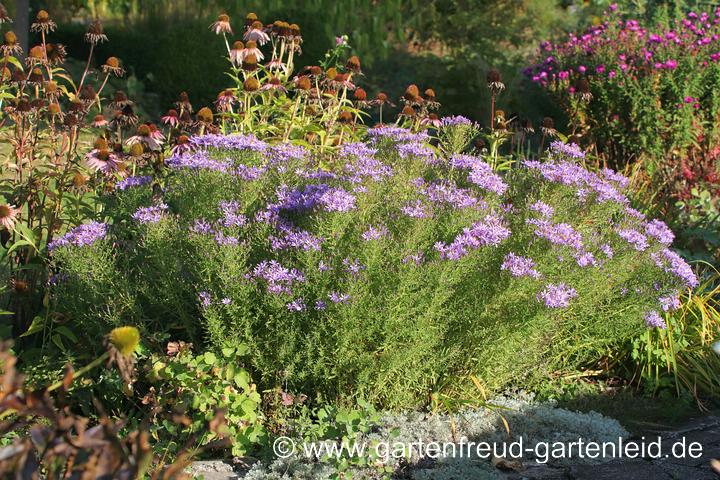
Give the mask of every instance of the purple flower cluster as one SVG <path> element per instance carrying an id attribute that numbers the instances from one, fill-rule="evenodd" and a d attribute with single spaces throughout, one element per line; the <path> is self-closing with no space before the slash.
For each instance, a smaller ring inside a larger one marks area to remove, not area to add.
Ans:
<path id="1" fill-rule="evenodd" d="M 691 267 L 675 252 L 668 249 L 664 249 L 658 252 L 654 252 L 651 257 L 659 268 L 662 268 L 665 272 L 670 273 L 679 279 L 689 288 L 693 288 L 697 286 L 699 282 Z"/>
<path id="2" fill-rule="evenodd" d="M 53 251 L 61 247 L 71 246 L 82 247 L 91 245 L 97 241 L 106 237 L 108 224 L 97 222 L 91 222 L 89 223 L 80 225 L 70 230 L 64 235 L 48 244 L 48 250 Z"/>
<path id="3" fill-rule="evenodd" d="M 582 150 L 577 144 L 571 143 L 567 143 L 560 141 L 555 141 L 551 143 L 549 151 L 551 156 L 556 156 L 558 155 L 574 159 L 581 160 L 585 158 L 585 154 Z"/>
<path id="4" fill-rule="evenodd" d="M 408 203 L 400 209 L 402 213 L 409 217 L 414 218 L 428 218 L 429 214 L 423 204 L 419 199 L 414 202 Z"/>
<path id="5" fill-rule="evenodd" d="M 123 191 L 129 188 L 137 187 L 146 185 L 152 182 L 152 176 L 130 176 L 116 183 L 115 188 L 116 190 Z"/>
<path id="6" fill-rule="evenodd" d="M 550 283 L 537 295 L 537 300 L 550 308 L 567 308 L 570 304 L 570 300 L 576 297 L 577 293 L 575 289 L 569 287 L 563 283 L 557 284 L 557 285 Z"/>
<path id="7" fill-rule="evenodd" d="M 472 121 L 465 117 L 460 115 L 454 116 L 448 116 L 441 118 L 441 122 L 443 127 L 469 126 L 473 125 Z"/>
<path id="8" fill-rule="evenodd" d="M 423 159 L 426 164 L 431 165 L 435 165 L 437 162 L 437 157 L 434 150 L 430 147 L 423 143 L 417 142 L 412 142 L 408 143 L 401 143 L 397 145 L 398 154 L 402 159 L 406 159 L 409 157 L 414 157 Z"/>
<path id="9" fill-rule="evenodd" d="M 583 240 L 582 235 L 578 232 L 570 225 L 566 223 L 553 223 L 547 220 L 528 219 L 527 223 L 535 226 L 534 234 L 539 237 L 543 238 L 556 245 L 570 247 L 578 251 L 583 249 Z"/>
<path id="10" fill-rule="evenodd" d="M 164 216 L 168 209 L 167 204 L 161 204 L 154 206 L 146 207 L 142 207 L 136 210 L 136 211 L 132 216 L 133 219 L 142 224 L 149 224 L 158 223 Z"/>
<path id="11" fill-rule="evenodd" d="M 368 241 L 383 239 L 388 237 L 389 235 L 388 229 L 383 225 L 376 227 L 371 225 L 361 236 L 363 240 Z"/>
<path id="12" fill-rule="evenodd" d="M 457 260 L 467 255 L 470 250 L 475 250 L 484 246 L 497 246 L 510 235 L 510 231 L 499 217 L 493 215 L 489 215 L 482 220 L 473 224 L 470 228 L 464 228 L 462 233 L 456 237 L 452 243 L 447 245 L 442 242 L 438 242 L 433 246 L 440 254 L 441 258 L 453 260 Z"/>
<path id="13" fill-rule="evenodd" d="M 292 248 L 299 249 L 305 251 L 320 251 L 323 240 L 323 238 L 314 236 L 311 233 L 304 230 L 285 228 L 281 237 L 270 236 L 271 248 L 274 251 L 282 250 Z"/>
<path id="14" fill-rule="evenodd" d="M 268 144 L 258 139 L 253 134 L 245 135 L 231 135 L 208 134 L 204 135 L 191 137 L 191 143 L 196 147 L 202 149 L 212 148 L 226 150 L 248 150 L 263 153 L 269 148 Z"/>
<path id="15" fill-rule="evenodd" d="M 663 329 L 668 328 L 664 320 L 657 311 L 653 310 L 646 313 L 644 317 L 645 323 L 647 327 L 652 328 L 659 328 Z"/>
<path id="16" fill-rule="evenodd" d="M 448 204 L 457 209 L 472 208 L 486 208 L 486 203 L 476 198 L 471 190 L 459 187 L 453 182 L 442 180 L 427 184 L 422 179 L 418 179 L 415 184 L 419 191 L 431 201 L 437 204 Z"/>
<path id="17" fill-rule="evenodd" d="M 372 144 L 384 139 L 396 142 L 401 142 L 424 143 L 429 141 L 429 136 L 427 132 L 423 131 L 415 133 L 407 129 L 399 127 L 383 125 L 374 127 L 366 130 Z"/>
<path id="18" fill-rule="evenodd" d="M 267 292 L 271 294 L 291 294 L 291 286 L 296 283 L 301 283 L 305 281 L 305 277 L 302 273 L 295 269 L 289 269 L 274 260 L 263 261 L 256 265 L 252 273 L 251 278 L 264 280 L 267 284 Z"/>
<path id="19" fill-rule="evenodd" d="M 535 263 L 531 258 L 519 256 L 511 252 L 506 255 L 501 266 L 501 270 L 509 271 L 512 276 L 517 277 L 521 277 L 528 276 L 536 279 L 541 277 L 540 273 L 535 270 Z"/>
<path id="20" fill-rule="evenodd" d="M 635 250 L 641 251 L 645 251 L 649 246 L 649 244 L 646 236 L 639 232 L 633 229 L 626 228 L 624 229 L 618 229 L 617 234 L 623 239 L 632 245 Z"/>
<path id="21" fill-rule="evenodd" d="M 470 182 L 485 190 L 495 193 L 499 195 L 503 195 L 507 189 L 507 186 L 499 175 L 494 172 L 491 166 L 481 160 L 480 158 L 469 155 L 459 154 L 455 154 L 450 157 L 449 163 L 451 167 L 469 170 L 468 179 Z"/>
<path id="22" fill-rule="evenodd" d="M 207 152 L 203 151 L 194 152 L 172 155 L 166 160 L 166 164 L 170 167 L 176 169 L 203 170 L 208 170 L 222 172 L 229 172 L 231 167 L 228 161 L 221 161 L 210 158 Z"/>

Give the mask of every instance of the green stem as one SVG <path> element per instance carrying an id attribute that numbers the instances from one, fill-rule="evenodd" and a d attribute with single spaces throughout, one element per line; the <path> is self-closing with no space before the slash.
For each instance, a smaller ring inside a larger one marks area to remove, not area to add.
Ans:
<path id="1" fill-rule="evenodd" d="M 106 351 L 99 357 L 84 367 L 78 370 L 73 374 L 73 378 L 75 379 L 79 378 L 89 371 L 95 368 L 104 362 L 110 354 Z M 47 391 L 50 392 L 55 390 L 63 386 L 63 380 L 60 380 L 48 387 Z"/>

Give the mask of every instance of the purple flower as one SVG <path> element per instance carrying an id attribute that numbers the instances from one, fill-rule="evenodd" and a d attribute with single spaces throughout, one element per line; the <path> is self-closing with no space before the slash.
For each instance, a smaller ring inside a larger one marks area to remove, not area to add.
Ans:
<path id="1" fill-rule="evenodd" d="M 202 306 L 202 307 L 206 308 L 210 306 L 212 302 L 210 294 L 206 291 L 202 291 L 198 294 L 198 298 Z"/>
<path id="2" fill-rule="evenodd" d="M 437 158 L 433 149 L 423 143 L 415 142 L 410 143 L 402 143 L 397 145 L 398 156 L 403 159 L 410 157 L 414 157 L 422 159 L 429 165 L 433 165 L 437 162 Z"/>
<path id="3" fill-rule="evenodd" d="M 655 328 L 655 327 L 663 329 L 668 328 L 665 322 L 658 312 L 654 310 L 646 312 L 644 317 L 645 323 L 648 328 Z"/>
<path id="4" fill-rule="evenodd" d="M 538 201 L 529 206 L 530 210 L 540 213 L 544 218 L 550 219 L 553 215 L 554 211 L 553 207 L 541 201 Z"/>
<path id="5" fill-rule="evenodd" d="M 213 232 L 212 226 L 208 222 L 203 219 L 196 219 L 194 223 L 190 229 L 192 233 L 201 234 L 208 234 Z"/>
<path id="6" fill-rule="evenodd" d="M 415 204 L 411 203 L 407 204 L 401 208 L 401 212 L 409 217 L 414 218 L 426 218 L 429 216 L 420 200 L 416 200 Z"/>
<path id="7" fill-rule="evenodd" d="M 581 267 L 596 266 L 597 263 L 592 253 L 588 252 L 579 252 L 575 254 L 576 263 Z"/>
<path id="8" fill-rule="evenodd" d="M 500 195 L 504 194 L 507 189 L 507 185 L 503 182 L 501 177 L 497 174 L 493 172 L 492 168 L 487 164 L 483 162 L 476 162 L 473 166 L 468 176 L 468 180 L 482 188 Z"/>
<path id="9" fill-rule="evenodd" d="M 286 305 L 287 309 L 292 312 L 300 312 L 306 310 L 306 306 L 302 299 L 296 299 Z"/>
<path id="10" fill-rule="evenodd" d="M 635 230 L 631 229 L 618 229 L 617 234 L 626 241 L 632 245 L 635 249 L 639 251 L 643 251 L 647 249 L 649 245 L 646 236 Z"/>
<path id="11" fill-rule="evenodd" d="M 563 282 L 557 285 L 551 284 L 547 284 L 544 290 L 537 295 L 537 301 L 544 303 L 547 307 L 554 308 L 565 308 L 569 306 L 571 299 L 577 296 L 576 290 L 567 286 Z"/>
<path id="12" fill-rule="evenodd" d="M 417 253 L 405 256 L 402 260 L 402 263 L 405 264 L 413 263 L 416 265 L 421 265 L 424 259 L 424 253 L 422 252 L 417 252 Z"/>
<path id="13" fill-rule="evenodd" d="M 217 244 L 222 246 L 223 245 L 227 246 L 228 245 L 235 246 L 239 244 L 239 240 L 237 237 L 233 236 L 226 235 L 222 232 L 216 232 L 214 237 Z"/>
<path id="14" fill-rule="evenodd" d="M 342 262 L 345 267 L 345 270 L 353 276 L 356 277 L 364 270 L 365 270 L 365 266 L 360 263 L 358 258 L 353 260 L 346 258 Z"/>
<path id="15" fill-rule="evenodd" d="M 656 220 L 652 220 L 645 225 L 645 233 L 649 236 L 653 237 L 659 241 L 662 245 L 668 246 L 673 243 L 674 238 L 674 234 L 665 223 L 660 220 L 654 219 Z"/>
<path id="16" fill-rule="evenodd" d="M 444 127 L 467 126 L 471 126 L 473 125 L 472 121 L 465 117 L 460 115 L 454 116 L 448 116 L 441 118 L 442 126 Z"/>
<path id="17" fill-rule="evenodd" d="M 585 154 L 582 150 L 577 144 L 571 143 L 565 143 L 561 141 L 553 141 L 550 146 L 550 154 L 557 156 L 564 156 L 573 159 L 585 159 Z"/>
<path id="18" fill-rule="evenodd" d="M 456 237 L 450 245 L 446 245 L 442 242 L 438 242 L 433 246 L 440 254 L 441 258 L 453 260 L 457 260 L 467 255 L 470 250 L 475 250 L 483 246 L 495 246 L 499 244 L 510 235 L 510 230 L 504 226 L 502 220 L 498 217 L 490 215 L 482 220 L 473 224 L 470 228 L 464 228 L 462 233 Z"/>
<path id="19" fill-rule="evenodd" d="M 224 305 L 230 305 L 232 302 L 231 298 L 225 297 L 221 299 L 221 303 Z"/>
<path id="20" fill-rule="evenodd" d="M 115 188 L 116 190 L 123 191 L 129 188 L 142 186 L 148 184 L 152 182 L 152 176 L 131 176 L 116 183 Z"/>
<path id="21" fill-rule="evenodd" d="M 609 244 L 604 244 L 599 247 L 601 251 L 605 254 L 605 256 L 609 259 L 613 258 L 614 253 L 613 250 Z"/>
<path id="22" fill-rule="evenodd" d="M 449 166 L 460 169 L 472 169 L 475 165 L 479 163 L 483 163 L 480 157 L 464 154 L 452 154 L 449 159 Z"/>
<path id="23" fill-rule="evenodd" d="M 273 294 L 291 293 L 290 288 L 294 283 L 301 283 L 305 281 L 304 275 L 300 272 L 294 269 L 288 269 L 275 260 L 263 261 L 256 265 L 252 273 L 251 277 L 264 280 L 267 284 L 267 292 Z"/>
<path id="24" fill-rule="evenodd" d="M 326 302 L 325 302 L 321 300 L 317 300 L 315 303 L 315 310 L 321 311 L 326 309 L 327 305 Z"/>
<path id="25" fill-rule="evenodd" d="M 272 251 L 282 250 L 290 248 L 297 248 L 306 251 L 320 251 L 323 238 L 317 237 L 306 231 L 302 230 L 285 229 L 283 237 L 270 237 Z"/>
<path id="26" fill-rule="evenodd" d="M 509 271 L 512 276 L 517 277 L 529 276 L 536 279 L 540 277 L 540 273 L 535 270 L 535 262 L 530 258 L 517 255 L 511 252 L 506 255 L 500 269 Z"/>
<path id="27" fill-rule="evenodd" d="M 535 235 L 545 239 L 556 245 L 567 246 L 580 251 L 583 247 L 583 242 L 582 235 L 576 231 L 571 225 L 564 223 L 555 224 L 546 220 L 528 219 L 527 223 L 535 226 Z"/>
<path id="28" fill-rule="evenodd" d="M 668 249 L 664 249 L 659 252 L 652 253 L 651 257 L 655 262 L 657 266 L 665 271 L 674 275 L 678 278 L 689 288 L 693 288 L 698 285 L 698 280 L 691 267 L 675 252 Z"/>
<path id="29" fill-rule="evenodd" d="M 334 303 L 338 304 L 339 303 L 348 303 L 350 298 L 351 297 L 347 294 L 343 294 L 338 292 L 333 291 L 328 294 L 328 298 Z"/>
<path id="30" fill-rule="evenodd" d="M 132 216 L 132 218 L 142 224 L 150 224 L 157 223 L 161 220 L 168 209 L 167 205 L 163 203 L 156 206 L 146 207 L 142 207 L 137 210 Z"/>
<path id="31" fill-rule="evenodd" d="M 48 250 L 53 251 L 60 247 L 71 246 L 69 245 L 80 247 L 88 246 L 106 237 L 108 224 L 97 222 L 91 222 L 89 223 L 80 225 L 70 230 L 64 235 L 48 244 Z"/>
<path id="32" fill-rule="evenodd" d="M 674 293 L 659 297 L 658 301 L 659 300 L 661 307 L 664 312 L 674 311 L 680 308 L 681 304 L 679 296 L 677 292 L 672 292 Z"/>
<path id="33" fill-rule="evenodd" d="M 380 227 L 369 226 L 367 230 L 362 234 L 362 239 L 366 241 L 377 240 L 388 237 L 389 233 L 386 227 L 382 225 L 378 226 Z"/>

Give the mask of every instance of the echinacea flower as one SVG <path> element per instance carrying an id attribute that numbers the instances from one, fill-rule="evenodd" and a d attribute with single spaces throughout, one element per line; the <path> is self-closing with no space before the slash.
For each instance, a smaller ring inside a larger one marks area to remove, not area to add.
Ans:
<path id="1" fill-rule="evenodd" d="M 116 57 L 112 56 L 107 58 L 105 62 L 101 67 L 102 72 L 107 74 L 111 73 L 117 77 L 120 77 L 124 75 L 124 70 L 121 66 L 120 60 Z"/>
<path id="2" fill-rule="evenodd" d="M 215 107 L 218 112 L 228 112 L 232 111 L 232 106 L 236 103 L 237 99 L 232 89 L 226 89 L 221 92 L 218 95 L 215 102 Z"/>
<path id="3" fill-rule="evenodd" d="M 124 143 L 129 146 L 140 143 L 145 145 L 152 150 L 157 151 L 161 149 L 161 145 L 164 141 L 164 137 L 160 132 L 160 136 L 152 133 L 154 133 L 150 126 L 146 124 L 142 124 L 137 128 L 136 135 L 129 137 Z"/>
<path id="4" fill-rule="evenodd" d="M 8 22 L 8 23 L 12 23 L 12 19 L 9 17 L 8 12 L 4 5 L 0 3 L 0 24 Z"/>
<path id="5" fill-rule="evenodd" d="M 6 230 L 11 231 L 14 229 L 16 218 L 20 210 L 14 206 L 10 204 L 2 204 L 0 207 L 0 223 Z"/>
<path id="6" fill-rule="evenodd" d="M 102 114 L 99 114 L 94 117 L 92 123 L 91 121 L 91 126 L 95 128 L 103 128 L 107 126 L 108 122 Z"/>
<path id="7" fill-rule="evenodd" d="M 35 22 L 31 24 L 30 30 L 33 32 L 41 32 L 46 34 L 55 30 L 56 26 L 55 22 L 51 19 L 47 11 L 41 10 L 36 14 Z"/>
<path id="8" fill-rule="evenodd" d="M 175 109 L 170 109 L 165 115 L 161 117 L 162 124 L 169 125 L 175 129 L 179 123 L 178 113 Z"/>
<path id="9" fill-rule="evenodd" d="M 243 36 L 245 42 L 253 41 L 262 46 L 266 44 L 270 39 L 268 34 L 264 30 L 263 24 L 259 21 L 254 21 L 247 29 L 247 30 Z"/>
<path id="10" fill-rule="evenodd" d="M 93 19 L 90 23 L 86 32 L 84 36 L 85 41 L 92 45 L 96 45 L 104 42 L 108 40 L 107 36 L 104 33 L 102 24 L 99 19 Z"/>
<path id="11" fill-rule="evenodd" d="M 85 162 L 88 168 L 95 172 L 99 172 L 106 174 L 116 171 L 118 166 L 118 159 L 115 154 L 106 149 L 93 149 L 85 155 Z"/>
<path id="12" fill-rule="evenodd" d="M 16 34 L 12 31 L 6 31 L 3 36 L 3 43 L 0 47 L 0 52 L 2 52 L 3 56 L 17 56 L 22 53 L 22 49 L 18 41 Z"/>
<path id="13" fill-rule="evenodd" d="M 502 92 L 505 88 L 501 75 L 499 71 L 495 69 L 490 69 L 486 75 L 487 85 L 490 90 L 492 95 L 496 95 Z"/>
<path id="14" fill-rule="evenodd" d="M 171 155 L 175 156 L 176 155 L 181 155 L 192 151 L 194 148 L 193 144 L 190 141 L 189 137 L 185 135 L 179 135 L 176 140 L 176 144 L 172 147 L 171 151 Z"/>
<path id="15" fill-rule="evenodd" d="M 283 86 L 279 78 L 275 77 L 271 77 L 265 85 L 260 88 L 261 91 L 278 91 L 283 93 L 287 93 L 287 89 Z"/>
<path id="16" fill-rule="evenodd" d="M 218 35 L 223 34 L 233 34 L 230 24 L 230 19 L 228 15 L 222 12 L 217 18 L 217 20 L 210 26 L 210 30 Z"/>

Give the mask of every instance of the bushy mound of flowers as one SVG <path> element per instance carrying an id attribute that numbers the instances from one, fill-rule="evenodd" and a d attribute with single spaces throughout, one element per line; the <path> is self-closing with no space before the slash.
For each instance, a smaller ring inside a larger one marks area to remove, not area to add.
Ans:
<path id="1" fill-rule="evenodd" d="M 520 380 L 528 382 L 568 365 L 578 366 L 599 358 L 608 346 L 624 340 L 646 327 L 664 327 L 662 312 L 677 307 L 679 291 L 698 283 L 690 267 L 669 248 L 674 234 L 660 221 L 647 219 L 632 207 L 624 193 L 628 180 L 611 170 L 592 172 L 580 165 L 584 153 L 574 144 L 553 143 L 544 161 L 528 161 L 504 175 L 494 172 L 478 155 L 452 152 L 427 135 L 391 126 L 369 128 L 367 141 L 341 145 L 334 154 L 321 156 L 292 144 L 270 145 L 250 135 L 206 135 L 193 138 L 189 150 L 168 158 L 166 176 L 153 180 L 125 179 L 108 200 L 108 226 L 82 226 L 55 242 L 52 249 L 58 272 L 54 280 L 58 309 L 80 323 L 91 337 L 120 319 L 133 320 L 159 342 L 181 338 L 216 349 L 241 342 L 250 346 L 253 375 L 263 383 L 325 399 L 364 397 L 391 408 L 425 403 L 430 392 L 451 388 L 473 373 L 492 390 Z M 441 129 L 459 128 L 451 122 Z"/>
<path id="2" fill-rule="evenodd" d="M 651 21 L 623 16 L 616 4 L 612 5 L 601 23 L 583 32 L 573 33 L 560 43 L 544 42 L 539 49 L 538 63 L 528 68 L 525 73 L 531 80 L 549 91 L 557 98 L 570 117 L 575 135 L 587 144 L 594 144 L 596 151 L 619 166 L 643 156 L 651 174 L 659 173 L 668 184 L 666 188 L 686 199 L 699 183 L 716 188 L 718 183 L 718 131 L 716 119 L 720 102 L 718 91 L 720 79 L 720 10 L 690 12 L 682 19 L 655 18 Z"/>

